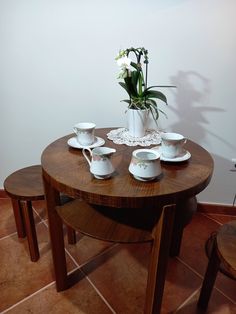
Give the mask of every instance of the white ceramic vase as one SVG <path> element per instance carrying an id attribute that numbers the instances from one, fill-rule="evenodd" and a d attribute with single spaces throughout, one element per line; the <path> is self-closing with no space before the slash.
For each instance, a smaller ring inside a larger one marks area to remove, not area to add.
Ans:
<path id="1" fill-rule="evenodd" d="M 127 116 L 128 114 L 127 121 L 127 128 L 129 133 L 132 137 L 136 137 L 139 138 L 145 136 L 147 128 L 148 119 L 149 111 L 148 109 L 142 110 L 132 109 L 128 109 Z"/>

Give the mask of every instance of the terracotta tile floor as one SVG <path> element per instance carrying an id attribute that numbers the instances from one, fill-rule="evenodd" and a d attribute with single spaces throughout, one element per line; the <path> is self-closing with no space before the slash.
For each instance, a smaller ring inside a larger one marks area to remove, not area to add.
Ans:
<path id="1" fill-rule="evenodd" d="M 26 238 L 19 240 L 15 231 L 15 225 L 10 200 L 1 198 L 0 203 L 0 211 L 1 215 L 0 226 L 0 313 L 65 313 L 102 314 L 111 313 L 134 314 L 143 313 L 149 254 L 149 244 L 121 245 L 102 242 L 77 234 L 78 240 L 76 245 L 66 245 L 68 267 L 69 271 L 80 269 L 82 278 L 76 285 L 64 292 L 57 293 L 55 287 L 46 216 L 44 202 L 35 202 L 34 206 L 38 237 L 41 257 L 37 263 L 30 262 Z M 204 245 L 211 232 L 217 229 L 220 224 L 232 219 L 230 216 L 212 215 L 197 213 L 190 224 L 185 229 L 180 255 L 176 258 L 170 258 L 169 262 L 162 307 L 162 313 L 183 313 L 188 314 L 203 313 L 197 310 L 196 305 L 207 262 L 204 250 Z M 221 314 L 236 313 L 236 282 L 219 273 L 214 291 L 210 301 L 207 313 Z"/>

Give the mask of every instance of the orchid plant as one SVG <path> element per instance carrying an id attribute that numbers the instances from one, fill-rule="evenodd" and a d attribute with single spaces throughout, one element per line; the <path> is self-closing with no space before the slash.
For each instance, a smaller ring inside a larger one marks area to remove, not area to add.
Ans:
<path id="1" fill-rule="evenodd" d="M 148 51 L 144 48 L 135 48 L 131 47 L 131 48 L 124 50 L 120 50 L 116 58 L 117 63 L 120 69 L 118 79 L 123 79 L 124 81 L 119 83 L 126 91 L 129 95 L 129 99 L 121 100 L 128 103 L 128 109 L 135 109 L 140 110 L 145 109 L 149 109 L 155 121 L 159 118 L 159 111 L 166 116 L 166 115 L 163 111 L 159 109 L 157 104 L 156 99 L 163 101 L 167 106 L 167 99 L 165 95 L 161 92 L 155 89 L 161 87 L 176 87 L 174 86 L 165 86 L 159 85 L 147 87 L 148 67 Z M 136 62 L 133 62 L 130 57 L 130 53 L 134 54 L 136 58 Z M 143 72 L 143 64 L 146 70 Z"/>

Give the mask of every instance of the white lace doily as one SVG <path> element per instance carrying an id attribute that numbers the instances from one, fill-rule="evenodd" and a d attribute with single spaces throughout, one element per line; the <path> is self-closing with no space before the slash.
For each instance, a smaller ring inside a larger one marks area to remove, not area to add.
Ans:
<path id="1" fill-rule="evenodd" d="M 133 137 L 131 136 L 126 128 L 119 128 L 109 132 L 107 135 L 108 139 L 112 140 L 115 144 L 125 144 L 128 146 L 137 146 L 137 145 L 145 147 L 145 146 L 149 146 L 154 144 L 156 145 L 161 143 L 161 139 L 160 134 L 158 131 L 151 129 L 147 130 L 145 136 L 140 138 Z"/>

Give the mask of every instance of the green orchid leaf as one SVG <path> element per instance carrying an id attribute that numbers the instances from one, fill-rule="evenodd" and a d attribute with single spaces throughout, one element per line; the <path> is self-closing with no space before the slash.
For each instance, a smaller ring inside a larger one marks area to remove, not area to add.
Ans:
<path id="1" fill-rule="evenodd" d="M 130 94 L 129 90 L 124 82 L 119 82 L 120 85 L 126 90 L 129 95 L 130 95 Z"/>
<path id="2" fill-rule="evenodd" d="M 161 92 L 153 90 L 147 90 L 147 89 L 143 92 L 143 96 L 147 97 L 145 98 L 147 99 L 152 98 L 156 98 L 161 100 L 167 104 L 167 99 L 165 95 Z"/>
<path id="3" fill-rule="evenodd" d="M 167 120 L 168 117 L 166 113 L 160 109 L 157 110 L 162 113 L 165 117 Z"/>
<path id="4" fill-rule="evenodd" d="M 159 114 L 157 109 L 155 106 L 154 109 L 151 105 L 150 109 L 152 116 L 155 121 L 158 120 L 159 116 Z"/>
<path id="5" fill-rule="evenodd" d="M 129 92 L 128 92 L 130 96 L 137 97 L 138 95 L 136 85 L 135 87 L 132 81 L 132 77 L 127 77 L 125 78 L 124 79 L 125 83 L 127 88 Z"/>
<path id="6" fill-rule="evenodd" d="M 147 102 L 150 103 L 151 106 L 157 109 L 157 105 L 156 101 L 152 99 L 148 99 Z"/>
<path id="7" fill-rule="evenodd" d="M 147 90 L 149 90 L 153 88 L 178 88 L 176 86 L 170 85 L 154 85 L 156 86 L 151 86 L 146 89 Z"/>
<path id="8" fill-rule="evenodd" d="M 137 84 L 140 76 L 140 72 L 138 71 L 134 71 L 132 72 L 131 73 L 131 79 L 133 87 L 136 93 L 138 93 L 137 90 Z"/>
<path id="9" fill-rule="evenodd" d="M 121 102 L 125 102 L 129 104 L 131 103 L 131 101 L 126 99 L 127 100 L 121 100 Z"/>
<path id="10" fill-rule="evenodd" d="M 139 70 L 139 68 L 136 63 L 132 62 L 131 61 L 131 66 L 135 68 L 137 70 Z"/>

